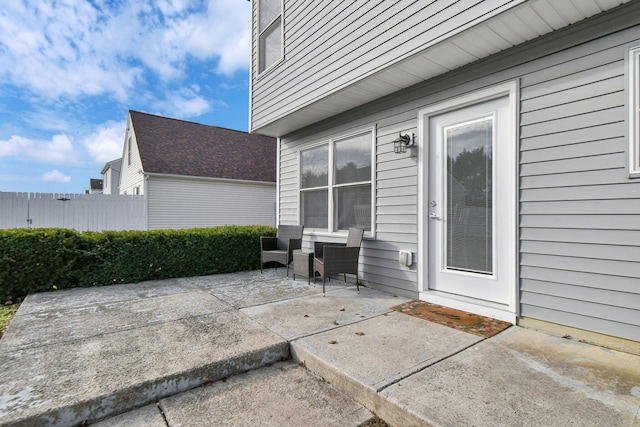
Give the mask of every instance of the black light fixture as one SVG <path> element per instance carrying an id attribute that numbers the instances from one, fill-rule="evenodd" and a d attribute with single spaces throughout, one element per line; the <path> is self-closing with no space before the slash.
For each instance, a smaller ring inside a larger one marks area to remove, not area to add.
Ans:
<path id="1" fill-rule="evenodd" d="M 407 133 L 405 134 L 399 133 L 399 137 L 393 141 L 394 147 L 394 153 L 399 154 L 406 153 L 408 147 L 413 147 L 415 144 L 415 135 L 412 133 Z"/>

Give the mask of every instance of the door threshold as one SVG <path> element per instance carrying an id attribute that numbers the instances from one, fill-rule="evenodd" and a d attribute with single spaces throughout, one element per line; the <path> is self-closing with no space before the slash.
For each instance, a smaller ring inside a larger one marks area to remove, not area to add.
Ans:
<path id="1" fill-rule="evenodd" d="M 516 314 L 510 310 L 509 306 L 505 304 L 500 304 L 488 301 L 479 300 L 457 295 L 436 291 L 425 291 L 419 293 L 419 299 L 428 302 L 468 312 L 515 324 L 516 324 Z"/>

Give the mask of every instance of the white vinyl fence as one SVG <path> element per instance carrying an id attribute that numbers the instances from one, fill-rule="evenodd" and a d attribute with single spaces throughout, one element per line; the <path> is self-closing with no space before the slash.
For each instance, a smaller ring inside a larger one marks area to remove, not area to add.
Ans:
<path id="1" fill-rule="evenodd" d="M 67 228 L 79 231 L 132 230 L 146 230 L 146 210 L 145 196 L 139 195 L 66 194 L 40 193 L 22 193 L 0 192 L 0 229 L 21 228 Z"/>

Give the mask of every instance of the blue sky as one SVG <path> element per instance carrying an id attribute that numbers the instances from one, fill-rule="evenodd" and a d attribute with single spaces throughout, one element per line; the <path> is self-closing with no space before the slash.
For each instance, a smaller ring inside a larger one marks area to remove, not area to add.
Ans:
<path id="1" fill-rule="evenodd" d="M 248 80 L 250 33 L 250 3 L 244 0 L 7 0 L 0 6 L 0 191 L 15 192 L 84 193 L 91 178 L 101 178 L 100 171 L 106 162 L 121 157 L 128 109 L 246 131 L 248 118 Z"/>

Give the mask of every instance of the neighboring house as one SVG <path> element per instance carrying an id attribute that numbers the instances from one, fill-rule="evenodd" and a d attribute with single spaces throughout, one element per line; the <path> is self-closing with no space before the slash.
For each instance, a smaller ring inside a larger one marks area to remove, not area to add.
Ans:
<path id="1" fill-rule="evenodd" d="M 106 163 L 101 172 L 103 176 L 103 194 L 112 195 L 119 195 L 119 184 L 121 167 L 122 159 L 116 159 Z"/>
<path id="2" fill-rule="evenodd" d="M 133 111 L 129 111 L 122 161 L 119 190 L 121 194 L 145 195 L 147 203 L 147 229 L 206 227 L 225 225 L 275 225 L 276 139 L 269 137 L 249 134 L 244 132 L 179 120 Z"/>
<path id="3" fill-rule="evenodd" d="M 92 194 L 103 194 L 103 180 L 101 179 L 90 179 L 90 181 L 89 190 L 85 193 Z"/>
<path id="4" fill-rule="evenodd" d="M 370 2 L 253 0 L 250 132 L 278 137 L 278 224 L 305 224 L 305 248 L 317 239 L 343 241 L 349 226 L 365 226 L 360 277 L 376 288 L 545 330 L 556 328 L 574 336 L 587 331 L 640 342 L 640 245 L 640 1 L 465 0 L 424 2 L 408 1 Z M 407 266 L 399 264 L 399 250 L 412 252 L 414 262 Z M 356 210 L 370 212 L 363 223 Z M 398 137 L 408 134 L 409 147 Z"/>

